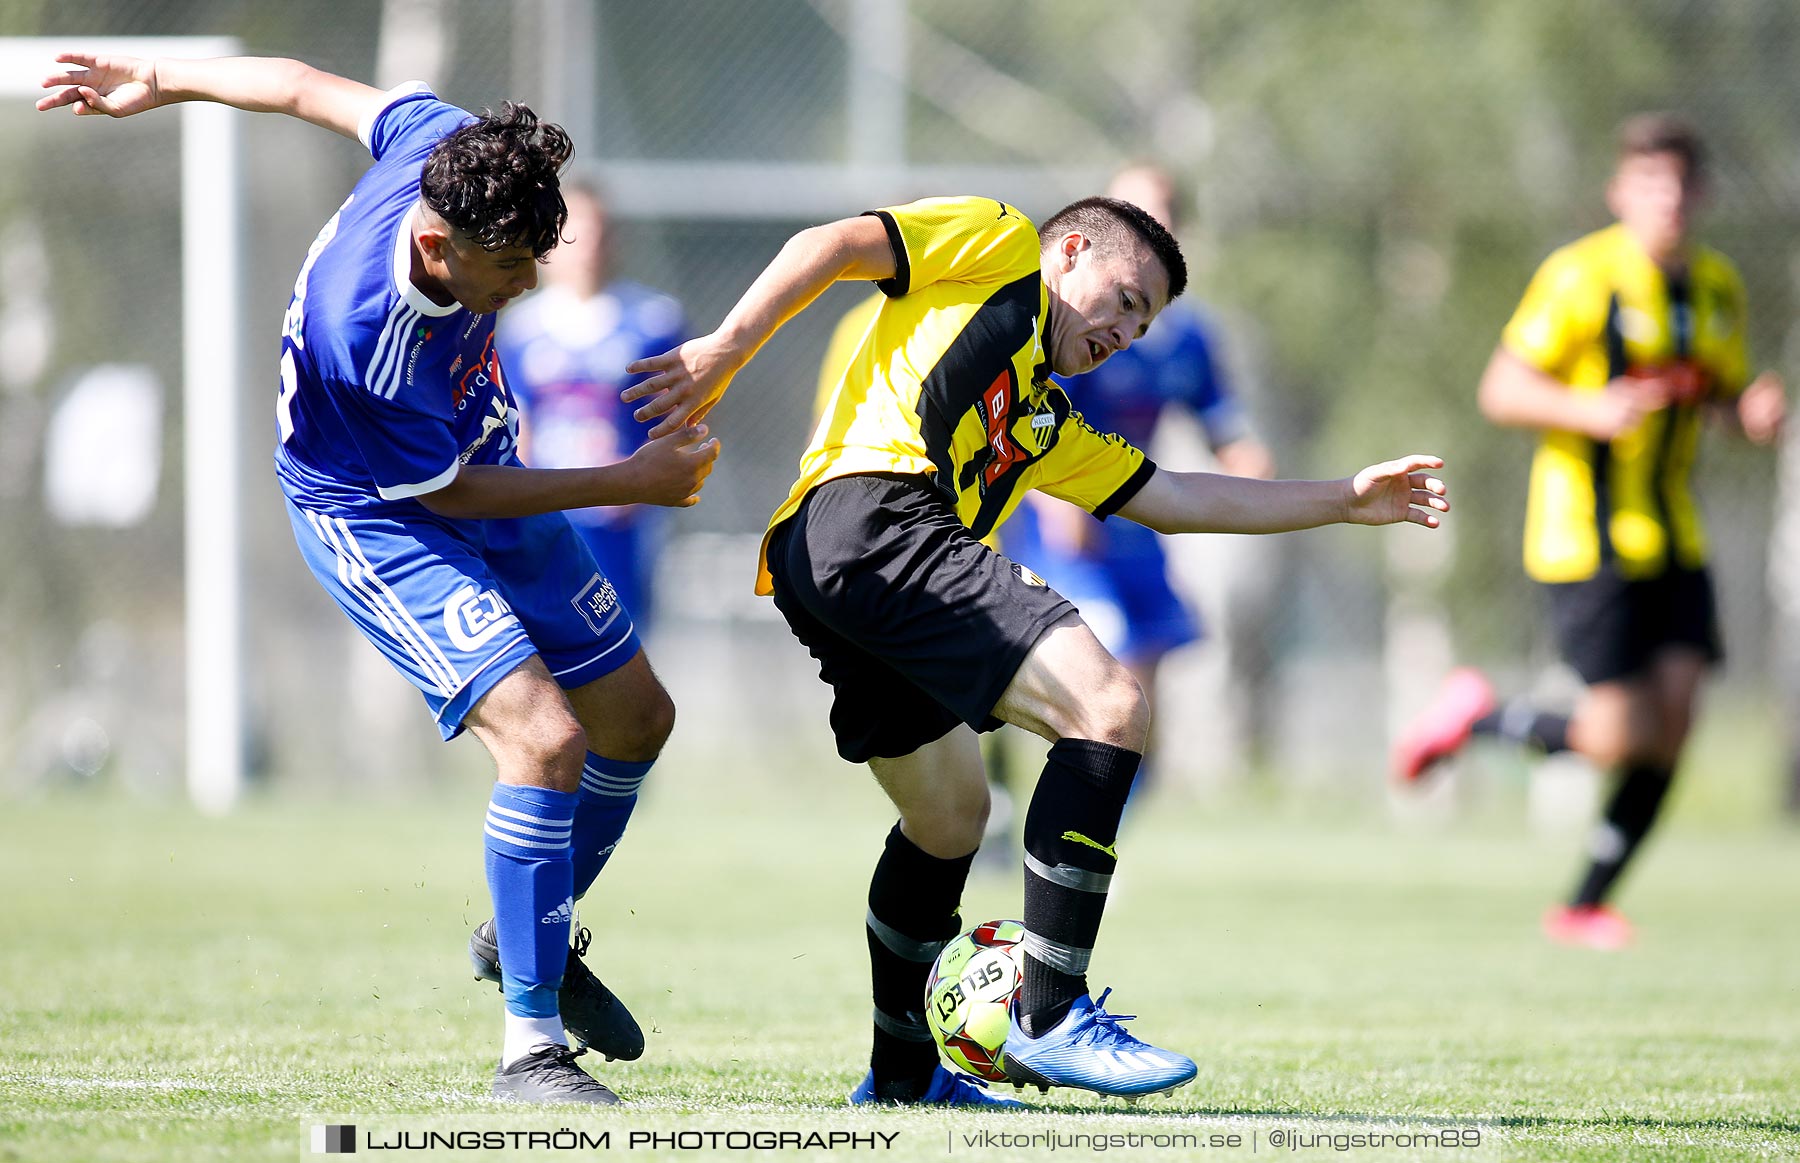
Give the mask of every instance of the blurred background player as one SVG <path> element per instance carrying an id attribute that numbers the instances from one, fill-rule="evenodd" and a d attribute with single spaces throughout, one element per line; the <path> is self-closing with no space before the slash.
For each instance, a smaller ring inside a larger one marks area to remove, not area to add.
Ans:
<path id="1" fill-rule="evenodd" d="M 1132 671 L 1155 712 L 1156 671 L 1165 655 L 1202 637 L 1198 615 L 1172 586 L 1162 535 L 1134 522 L 1102 523 L 1077 507 L 1034 490 L 1006 530 L 1004 546 L 1009 556 L 1031 567 L 1079 608 L 1101 642 Z M 1143 338 L 1085 374 L 1058 378 L 1076 408 L 1099 430 L 1117 433 L 1138 448 L 1148 449 L 1159 425 L 1172 408 L 1183 410 L 1201 425 L 1220 472 L 1266 480 L 1275 470 L 1268 449 L 1257 439 L 1217 357 L 1212 331 L 1194 302 L 1172 301 Z M 1158 166 L 1142 165 L 1124 169 L 1111 181 L 1106 194 L 1143 208 L 1178 237 L 1177 195 L 1174 180 Z M 1146 753 L 1146 777 L 1138 780 L 1133 793 L 1143 791 L 1152 758 Z"/>
<path id="2" fill-rule="evenodd" d="M 1499 706 L 1486 678 L 1472 669 L 1453 671 L 1431 706 L 1397 741 L 1393 761 L 1396 777 L 1412 782 L 1475 735 L 1492 736 L 1552 752 L 1574 749 L 1617 780 L 1590 844 L 1588 865 L 1568 903 L 1545 914 L 1545 933 L 1558 942 L 1615 950 L 1630 942 L 1631 926 L 1605 901 L 1657 817 L 1686 743 L 1702 676 L 1722 655 L 1704 533 L 1689 481 L 1703 422 L 1710 414 L 1765 446 L 1777 438 L 1786 411 L 1781 383 L 1769 372 L 1748 385 L 1746 298 L 1738 273 L 1726 256 L 1690 240 L 1690 219 L 1706 188 L 1701 138 L 1683 118 L 1647 113 L 1625 121 L 1606 201 L 1618 222 L 1552 253 L 1533 278 L 1483 376 L 1479 392 L 1481 410 L 1495 424 L 1540 430 L 1527 507 L 1524 550 L 1526 572 L 1544 587 L 1561 656 L 1588 685 L 1572 716 L 1553 715 L 1520 698 Z"/>
<path id="3" fill-rule="evenodd" d="M 522 415 L 521 459 L 537 468 L 564 468 L 610 464 L 625 459 L 645 443 L 649 425 L 635 421 L 618 394 L 637 380 L 624 370 L 632 361 L 667 350 L 687 338 L 683 310 L 674 298 L 637 283 L 613 277 L 608 213 L 600 186 L 590 177 L 575 173 L 561 183 L 569 214 L 562 243 L 543 260 L 542 287 L 503 313 L 497 326 L 498 341 Z M 648 633 L 654 619 L 653 569 L 666 525 L 666 511 L 649 505 L 582 508 L 567 513 L 642 634 Z"/>
<path id="4" fill-rule="evenodd" d="M 646 446 L 628 463 L 557 471 L 522 468 L 516 456 L 517 412 L 493 345 L 494 313 L 536 284 L 538 259 L 556 245 L 566 217 L 558 176 L 573 148 L 567 134 L 518 104 L 474 117 L 415 82 L 385 92 L 287 59 L 156 60 L 71 53 L 37 108 L 124 117 L 179 101 L 203 100 L 295 117 L 363 142 L 374 162 L 310 246 L 283 321 L 275 465 L 295 536 L 310 571 L 361 631 L 424 696 L 444 740 L 470 729 L 493 756 L 497 771 L 483 829 L 487 880 L 496 915 L 476 927 L 469 948 L 478 976 L 501 983 L 506 1015 L 493 1095 L 518 1101 L 614 1104 L 618 1097 L 576 1065 L 564 1029 L 611 1057 L 637 1058 L 644 1038 L 628 1011 L 582 964 L 585 938 L 571 948 L 573 904 L 592 884 L 625 829 L 643 779 L 671 729 L 674 706 L 647 663 L 627 613 L 560 511 L 600 504 L 692 504 L 719 448 L 692 429 Z"/>

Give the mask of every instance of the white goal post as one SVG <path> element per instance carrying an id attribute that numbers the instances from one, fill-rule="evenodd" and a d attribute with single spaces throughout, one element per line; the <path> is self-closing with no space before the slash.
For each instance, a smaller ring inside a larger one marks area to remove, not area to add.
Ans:
<path id="1" fill-rule="evenodd" d="M 229 810 L 240 795 L 244 778 L 244 706 L 240 534 L 239 377 L 242 347 L 240 112 L 211 102 L 188 102 L 172 113 L 180 118 L 181 264 L 184 431 L 185 750 L 187 787 L 194 804 L 214 815 Z M 61 51 L 200 58 L 242 54 L 241 42 L 230 37 L 56 38 L 0 38 L 0 89 L 9 100 L 35 99 Z"/>

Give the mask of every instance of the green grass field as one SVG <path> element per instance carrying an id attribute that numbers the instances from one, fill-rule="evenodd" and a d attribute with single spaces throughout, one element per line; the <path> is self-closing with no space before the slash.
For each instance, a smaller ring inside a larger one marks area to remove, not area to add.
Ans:
<path id="1" fill-rule="evenodd" d="M 610 1148 L 584 1157 L 706 1154 L 628 1149 L 626 1130 L 753 1129 L 897 1134 L 885 1158 L 1050 1158 L 1047 1145 L 969 1147 L 968 1135 L 1242 1135 L 1243 1146 L 1114 1149 L 1134 1158 L 1301 1157 L 1527 1159 L 1747 1158 L 1800 1155 L 1800 851 L 1790 830 L 1714 823 L 1680 805 L 1621 898 L 1642 929 L 1639 948 L 1619 957 L 1550 948 L 1536 935 L 1537 914 L 1573 875 L 1574 838 L 1533 838 L 1506 812 L 1441 831 L 1395 828 L 1374 811 L 1337 819 L 1274 809 L 1159 803 L 1132 818 L 1094 977 L 1146 1037 L 1191 1052 L 1202 1068 L 1193 1086 L 1135 1107 L 1055 1091 L 1032 1115 L 849 1111 L 841 1104 L 866 1055 L 868 1001 L 860 920 L 868 868 L 889 820 L 871 786 L 813 778 L 769 800 L 671 769 L 583 915 L 596 931 L 596 965 L 651 1031 L 645 1058 L 601 1071 L 632 1107 L 609 1115 L 520 1111 L 485 1099 L 499 1027 L 498 993 L 469 979 L 462 951 L 469 926 L 485 914 L 478 834 L 485 787 L 461 778 L 425 802 L 261 800 L 230 820 L 199 820 L 180 807 L 65 795 L 7 803 L 1 828 L 0 1161 L 309 1159 L 308 1124 L 351 1121 L 370 1130 L 491 1128 L 613 1130 Z M 1479 1132 L 1479 1148 L 1278 1149 L 1277 1133 L 1421 1135 L 1451 1127 Z M 1017 877 L 982 875 L 971 887 L 965 918 L 1017 913 Z"/>

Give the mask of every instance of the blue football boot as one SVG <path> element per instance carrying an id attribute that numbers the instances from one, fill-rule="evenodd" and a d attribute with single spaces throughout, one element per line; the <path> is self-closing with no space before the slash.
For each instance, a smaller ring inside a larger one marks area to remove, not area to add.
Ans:
<path id="1" fill-rule="evenodd" d="M 952 1072 L 939 1064 L 935 1070 L 924 1096 L 910 1102 L 887 1102 L 876 1095 L 873 1072 L 869 1072 L 848 1097 L 852 1105 L 878 1104 L 893 1105 L 925 1105 L 958 1106 L 997 1109 L 1029 1109 L 1025 1103 L 987 1093 L 985 1081 Z"/>
<path id="2" fill-rule="evenodd" d="M 1016 1001 L 1001 1061 L 1008 1081 L 1015 1086 L 1035 1085 L 1045 1092 L 1052 1086 L 1076 1088 L 1132 1100 L 1149 1093 L 1166 1093 L 1193 1080 L 1197 1072 L 1196 1064 L 1186 1056 L 1150 1045 L 1130 1035 L 1121 1024 L 1136 1016 L 1107 1014 L 1102 1007 L 1110 993 L 1108 988 L 1096 1003 L 1088 994 L 1076 999 L 1063 1021 L 1037 1039 L 1029 1038 L 1019 1024 Z"/>

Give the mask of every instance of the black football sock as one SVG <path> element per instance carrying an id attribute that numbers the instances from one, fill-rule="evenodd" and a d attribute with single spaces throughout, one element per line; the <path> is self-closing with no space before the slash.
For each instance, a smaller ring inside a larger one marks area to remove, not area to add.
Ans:
<path id="1" fill-rule="evenodd" d="M 1053 744 L 1026 816 L 1023 970 L 1018 1016 L 1027 1036 L 1038 1037 L 1064 1019 L 1073 1001 L 1088 992 L 1086 972 L 1103 914 L 1116 857 L 1114 846 L 1123 809 L 1142 758 L 1139 753 L 1093 740 L 1063 739 Z"/>
<path id="2" fill-rule="evenodd" d="M 947 860 L 930 856 L 904 835 L 898 822 L 890 832 L 870 885 L 866 925 L 874 998 L 874 1025 L 871 1065 L 878 1098 L 884 1101 L 911 1101 L 923 1096 L 938 1062 L 938 1054 L 923 1015 L 923 997 L 931 963 L 961 927 L 957 910 L 974 854 Z"/>
<path id="3" fill-rule="evenodd" d="M 1672 772 L 1664 766 L 1638 763 L 1625 768 L 1601 822 L 1596 826 L 1590 845 L 1591 863 L 1571 902 L 1575 907 L 1594 906 L 1602 903 L 1656 819 L 1672 780 Z"/>
<path id="4" fill-rule="evenodd" d="M 1475 722 L 1471 728 L 1473 735 L 1494 737 L 1516 744 L 1534 746 L 1548 755 L 1571 749 L 1568 740 L 1569 717 L 1540 711 L 1525 699 L 1514 699 Z"/>

